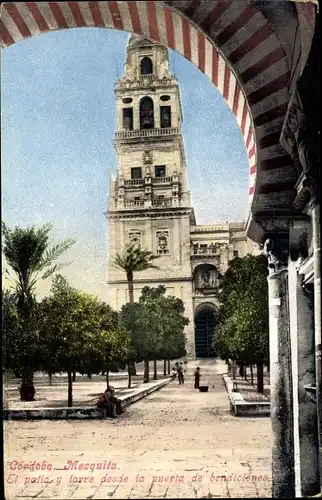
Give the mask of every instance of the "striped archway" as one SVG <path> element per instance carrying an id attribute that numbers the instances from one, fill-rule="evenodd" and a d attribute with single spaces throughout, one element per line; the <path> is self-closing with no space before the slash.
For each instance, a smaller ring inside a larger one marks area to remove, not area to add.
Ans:
<path id="1" fill-rule="evenodd" d="M 290 96 L 291 58 L 284 40 L 277 31 L 273 29 L 271 20 L 252 1 L 220 0 L 124 1 L 59 2 L 4 2 L 1 7 L 0 32 L 2 47 L 7 47 L 28 37 L 55 30 L 82 27 L 102 27 L 128 31 L 161 43 L 183 55 L 208 76 L 221 93 L 235 116 L 243 136 L 249 159 L 249 199 L 252 216 L 256 218 L 269 215 L 274 211 L 275 215 L 288 213 L 295 195 L 294 186 L 297 176 L 290 157 L 278 143 Z M 286 19 L 298 24 L 297 10 L 292 1 L 282 0 L 279 4 L 279 9 L 285 10 Z"/>

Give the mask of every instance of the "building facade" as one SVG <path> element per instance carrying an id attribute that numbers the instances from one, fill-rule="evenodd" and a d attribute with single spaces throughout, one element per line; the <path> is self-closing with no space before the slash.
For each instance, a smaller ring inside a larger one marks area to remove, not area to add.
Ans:
<path id="1" fill-rule="evenodd" d="M 190 322 L 186 329 L 188 355 L 201 357 L 214 355 L 211 345 L 211 339 L 218 307 L 218 289 L 219 279 L 227 269 L 229 261 L 238 256 L 259 252 L 258 247 L 246 237 L 243 222 L 229 222 L 204 226 L 197 225 L 188 185 L 187 164 L 181 127 L 183 119 L 178 82 L 169 71 L 169 58 L 167 48 L 140 37 L 131 36 L 128 43 L 125 70 L 125 74 L 115 85 L 116 105 L 116 123 L 115 144 L 118 160 L 116 178 L 111 171 L 108 211 L 106 215 L 108 220 L 108 302 L 117 311 L 129 300 L 127 282 L 123 271 L 114 268 L 112 264 L 116 254 L 121 252 L 127 243 L 134 242 L 160 256 L 157 262 L 157 269 L 134 274 L 134 300 L 138 299 L 144 286 L 156 287 L 160 284 L 166 286 L 167 294 L 176 296 L 183 300 L 186 315 Z"/>

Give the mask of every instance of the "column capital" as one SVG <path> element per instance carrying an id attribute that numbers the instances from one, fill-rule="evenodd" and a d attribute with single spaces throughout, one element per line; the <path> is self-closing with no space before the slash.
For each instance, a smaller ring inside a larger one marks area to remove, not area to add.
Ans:
<path id="1" fill-rule="evenodd" d="M 275 235 L 277 236 L 272 236 L 265 241 L 264 246 L 264 251 L 268 259 L 268 264 L 269 276 L 274 275 L 287 270 L 288 263 L 289 249 L 289 240 L 287 235 Z"/>
<path id="2" fill-rule="evenodd" d="M 302 210 L 307 206 L 309 211 L 314 206 L 320 202 L 320 192 L 319 185 L 317 180 L 317 176 L 313 176 L 307 175 L 303 172 L 298 181 L 296 186 L 297 190 L 297 195 L 294 201 L 294 205 L 296 209 Z"/>

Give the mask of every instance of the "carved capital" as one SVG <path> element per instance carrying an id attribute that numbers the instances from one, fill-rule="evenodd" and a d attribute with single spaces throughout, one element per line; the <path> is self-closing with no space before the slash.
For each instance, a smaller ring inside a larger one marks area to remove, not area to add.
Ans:
<path id="1" fill-rule="evenodd" d="M 320 192 L 318 180 L 314 177 L 310 176 L 305 176 L 305 177 L 300 186 L 296 197 L 293 203 L 296 209 L 303 210 L 308 204 L 313 205 L 320 202 Z"/>
<path id="2" fill-rule="evenodd" d="M 275 236 L 277 237 L 272 237 L 266 240 L 264 244 L 264 251 L 267 256 L 268 260 L 268 265 L 269 275 L 273 275 L 287 268 L 288 262 L 289 249 L 289 245 L 288 238 L 280 236 Z"/>

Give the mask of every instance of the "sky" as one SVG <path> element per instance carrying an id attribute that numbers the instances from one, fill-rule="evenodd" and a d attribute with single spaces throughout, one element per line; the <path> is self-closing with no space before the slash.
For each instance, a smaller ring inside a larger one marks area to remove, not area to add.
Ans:
<path id="1" fill-rule="evenodd" d="M 107 209 L 110 166 L 116 170 L 117 160 L 112 142 L 115 130 L 115 107 L 114 84 L 124 73 L 125 53 L 128 33 L 108 29 L 78 28 L 53 32 L 21 41 L 2 51 L 1 77 L 2 137 L 2 219 L 8 226 L 39 226 L 50 221 L 53 225 L 52 236 L 54 243 L 70 237 L 76 242 L 61 260 L 71 263 L 60 272 L 77 288 L 106 299 L 107 243 L 107 223 L 104 213 Z M 170 69 L 178 79 L 183 109 L 183 134 L 187 160 L 190 190 L 198 224 L 211 224 L 224 221 L 240 221 L 247 217 L 248 195 L 248 161 L 243 139 L 236 121 L 222 96 L 212 83 L 198 68 L 178 54 L 170 50 Z M 50 291 L 50 280 L 39 285 L 38 292 L 41 297 Z"/>

